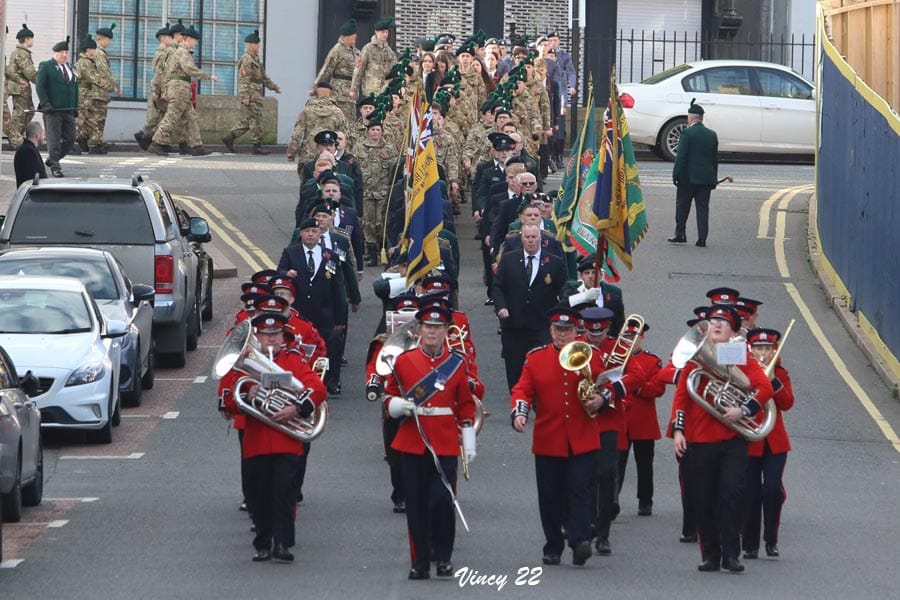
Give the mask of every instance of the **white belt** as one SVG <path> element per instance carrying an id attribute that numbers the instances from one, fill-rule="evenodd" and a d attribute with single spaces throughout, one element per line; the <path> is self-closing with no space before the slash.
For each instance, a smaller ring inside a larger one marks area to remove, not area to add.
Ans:
<path id="1" fill-rule="evenodd" d="M 452 415 L 455 413 L 451 407 L 422 407 L 420 406 L 416 408 L 416 413 L 421 416 L 445 416 Z"/>

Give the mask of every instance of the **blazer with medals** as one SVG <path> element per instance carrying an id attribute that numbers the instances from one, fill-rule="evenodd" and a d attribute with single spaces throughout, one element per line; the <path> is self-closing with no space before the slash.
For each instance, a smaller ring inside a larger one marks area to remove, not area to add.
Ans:
<path id="1" fill-rule="evenodd" d="M 322 257 L 315 273 L 311 274 L 308 268 L 307 249 L 303 244 L 294 244 L 284 249 L 276 270 L 286 275 L 287 271 L 293 269 L 298 273 L 293 279 L 296 290 L 296 295 L 293 307 L 303 316 L 312 322 L 323 337 L 327 338 L 334 326 L 347 323 L 347 296 L 343 285 L 337 273 L 339 267 L 337 254 L 328 249 L 322 250 Z"/>
<path id="2" fill-rule="evenodd" d="M 39 109 L 45 111 L 68 111 L 74 114 L 78 107 L 78 88 L 77 77 L 73 66 L 65 63 L 70 75 L 70 81 L 67 83 L 59 65 L 53 58 L 40 63 L 37 75 L 36 88 L 39 99 Z"/>
<path id="3" fill-rule="evenodd" d="M 501 328 L 525 328 L 535 330 L 545 330 L 550 326 L 546 312 L 556 305 L 566 280 L 566 269 L 562 259 L 542 250 L 535 266 L 537 272 L 530 286 L 526 277 L 524 251 L 503 254 L 493 281 L 493 295 L 496 311 L 506 308 L 509 312 L 509 318 L 501 320 Z"/>

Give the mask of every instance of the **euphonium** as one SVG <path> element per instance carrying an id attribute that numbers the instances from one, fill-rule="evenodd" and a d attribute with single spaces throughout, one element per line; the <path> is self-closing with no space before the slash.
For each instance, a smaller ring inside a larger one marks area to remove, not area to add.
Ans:
<path id="1" fill-rule="evenodd" d="M 217 380 L 234 368 L 247 374 L 234 383 L 233 398 L 242 412 L 257 419 L 299 441 L 310 442 L 323 433 L 328 417 L 328 403 L 323 401 L 307 419 L 297 417 L 283 423 L 276 422 L 271 418 L 284 407 L 296 404 L 303 395 L 308 393 L 305 386 L 293 376 L 289 377 L 287 387 L 274 387 L 266 388 L 261 385 L 262 380 L 271 375 L 277 376 L 288 373 L 260 351 L 258 342 L 252 332 L 250 321 L 243 321 L 232 330 L 219 352 L 213 364 L 212 377 Z M 242 392 L 243 386 L 257 385 L 256 392 L 245 396 Z"/>
<path id="2" fill-rule="evenodd" d="M 578 372 L 582 377 L 578 386 L 578 394 L 582 407 L 589 418 L 595 418 L 598 414 L 587 406 L 587 402 L 594 394 L 596 389 L 590 367 L 590 362 L 593 350 L 589 344 L 579 341 L 573 341 L 562 347 L 559 354 L 559 362 L 563 369 L 574 372 Z"/>
<path id="3" fill-rule="evenodd" d="M 673 351 L 672 362 L 676 368 L 682 368 L 691 360 L 699 366 L 691 372 L 686 383 L 689 396 L 711 415 L 749 441 L 761 441 L 770 433 L 775 424 L 777 414 L 774 400 L 770 399 L 761 409 L 763 416 L 762 422 L 755 417 L 744 417 L 735 423 L 728 423 L 723 418 L 725 409 L 731 407 L 740 407 L 753 397 L 754 392 L 746 375 L 734 365 L 722 365 L 717 362 L 715 344 L 708 341 L 709 321 L 700 321 L 681 338 Z"/>
<path id="4" fill-rule="evenodd" d="M 415 318 L 411 318 L 403 324 L 395 328 L 383 345 L 377 356 L 375 367 L 377 373 L 381 376 L 385 376 L 391 373 L 393 363 L 400 354 L 417 346 L 419 340 L 418 329 L 418 322 Z"/>

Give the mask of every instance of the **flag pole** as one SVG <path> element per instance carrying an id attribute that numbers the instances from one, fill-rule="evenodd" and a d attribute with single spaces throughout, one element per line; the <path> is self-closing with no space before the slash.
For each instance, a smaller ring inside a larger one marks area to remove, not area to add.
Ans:
<path id="1" fill-rule="evenodd" d="M 610 116 L 611 132 L 607 132 L 604 122 L 604 139 L 602 143 L 606 142 L 606 137 L 611 134 L 611 142 L 609 149 L 611 159 L 610 188 L 610 199 L 609 218 L 614 220 L 614 209 L 617 205 L 618 171 L 618 123 L 617 106 L 615 65 L 613 63 L 610 74 L 610 95 L 608 106 Z M 596 263 L 598 271 L 598 286 L 605 270 L 606 255 L 608 250 L 607 238 L 598 231 L 596 250 Z"/>

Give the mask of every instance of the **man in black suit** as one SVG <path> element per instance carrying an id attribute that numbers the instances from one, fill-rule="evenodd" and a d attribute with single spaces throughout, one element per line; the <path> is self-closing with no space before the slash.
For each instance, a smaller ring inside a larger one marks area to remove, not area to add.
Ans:
<path id="1" fill-rule="evenodd" d="M 540 229 L 535 225 L 524 225 L 521 234 L 523 251 L 506 253 L 501 258 L 498 269 L 493 281 L 493 295 L 496 313 L 501 323 L 501 333 L 502 355 L 505 361 L 508 386 L 512 388 L 520 376 L 527 352 L 536 347 L 549 342 L 549 323 L 547 312 L 557 304 L 566 278 L 566 267 L 561 259 L 542 250 Z"/>
<path id="2" fill-rule="evenodd" d="M 64 177 L 59 161 L 71 151 L 75 136 L 75 121 L 78 105 L 78 87 L 75 69 L 67 63 L 69 38 L 64 42 L 59 42 L 52 47 L 53 57 L 39 65 L 36 83 L 36 87 L 39 99 L 39 108 L 43 114 L 49 156 L 46 163 L 54 177 Z"/>
<path id="3" fill-rule="evenodd" d="M 32 180 L 36 173 L 42 178 L 47 178 L 45 167 L 38 149 L 43 139 L 43 128 L 40 123 L 33 121 L 26 126 L 26 138 L 14 155 L 14 170 L 16 177 L 16 187 L 20 186 L 24 182 Z"/>
<path id="4" fill-rule="evenodd" d="M 284 249 L 276 270 L 293 279 L 296 290 L 296 295 L 293 306 L 302 316 L 311 321 L 328 346 L 330 367 L 325 379 L 329 394 L 341 394 L 340 374 L 342 338 L 345 332 L 348 314 L 348 302 L 345 289 L 338 274 L 339 258 L 336 253 L 323 247 L 320 242 L 321 235 L 317 222 L 311 217 L 300 224 L 300 243 L 291 245 Z"/>

